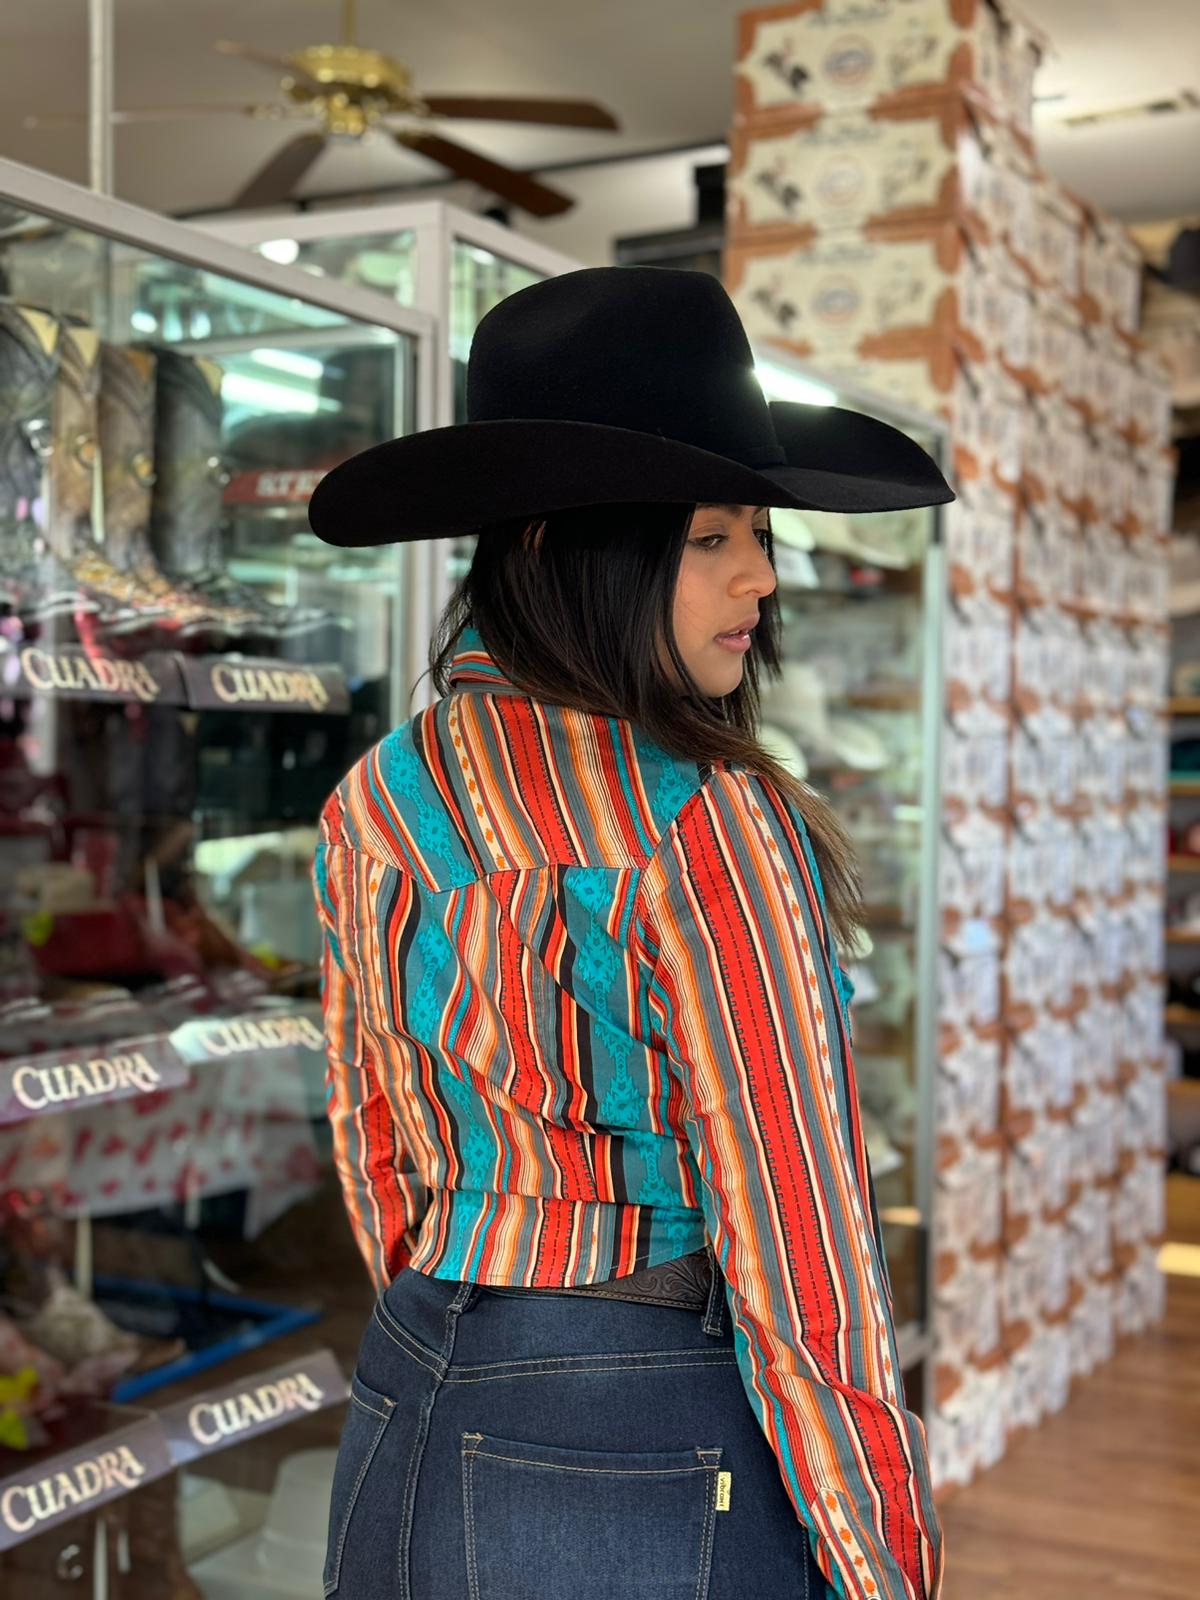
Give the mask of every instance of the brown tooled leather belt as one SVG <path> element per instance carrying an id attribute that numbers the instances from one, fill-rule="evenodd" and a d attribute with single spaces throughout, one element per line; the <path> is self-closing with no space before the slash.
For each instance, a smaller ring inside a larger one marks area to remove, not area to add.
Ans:
<path id="1" fill-rule="evenodd" d="M 707 1305 L 713 1284 L 713 1260 L 710 1248 L 706 1247 L 686 1256 L 661 1264 L 640 1269 L 632 1274 L 597 1284 L 549 1290 L 526 1290 L 530 1293 L 576 1294 L 610 1299 L 672 1306 L 684 1309 L 704 1309 Z"/>

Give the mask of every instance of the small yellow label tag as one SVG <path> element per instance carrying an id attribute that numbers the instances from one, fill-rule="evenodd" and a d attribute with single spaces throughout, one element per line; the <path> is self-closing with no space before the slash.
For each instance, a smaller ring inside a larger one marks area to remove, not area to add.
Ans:
<path id="1" fill-rule="evenodd" d="M 717 1476 L 716 1510 L 721 1512 L 730 1510 L 730 1501 L 732 1473 L 727 1471 L 720 1471 Z"/>

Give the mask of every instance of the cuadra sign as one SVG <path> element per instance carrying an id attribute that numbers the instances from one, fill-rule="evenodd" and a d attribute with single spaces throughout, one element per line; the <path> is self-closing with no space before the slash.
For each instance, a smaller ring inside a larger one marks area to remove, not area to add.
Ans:
<path id="1" fill-rule="evenodd" d="M 187 1065 L 165 1035 L 155 1035 L 113 1043 L 105 1056 L 73 1058 L 71 1051 L 43 1054 L 20 1061 L 0 1063 L 0 1126 L 65 1107 L 145 1095 L 187 1084 L 189 1076 Z"/>
<path id="2" fill-rule="evenodd" d="M 172 1461 L 179 1467 L 204 1455 L 229 1447 L 248 1437 L 280 1427 L 301 1414 L 309 1414 L 342 1402 L 348 1394 L 348 1384 L 334 1356 L 327 1350 L 318 1350 L 307 1356 L 199 1396 L 183 1400 L 159 1413 Z"/>
<path id="3" fill-rule="evenodd" d="M 250 702 L 255 704 L 306 705 L 315 711 L 322 711 L 329 704 L 330 696 L 320 677 L 315 672 L 298 669 L 245 667 L 227 663 L 218 663 L 211 668 L 212 689 L 220 701 L 231 704 Z"/>
<path id="4" fill-rule="evenodd" d="M 163 687 L 142 661 L 125 660 L 70 651 L 50 651 L 31 646 L 20 652 L 20 663 L 25 680 L 36 690 L 56 694 L 133 698 L 143 703 L 152 703 L 162 697 Z"/>
<path id="5" fill-rule="evenodd" d="M 148 1452 L 137 1437 L 125 1443 L 114 1443 L 91 1454 L 82 1453 L 35 1478 L 8 1480 L 0 1492 L 0 1548 L 7 1548 L 50 1524 L 133 1490 L 170 1466 L 161 1435 L 155 1427 L 146 1441 L 151 1447 Z"/>
<path id="6" fill-rule="evenodd" d="M 121 1087 L 135 1093 L 149 1093 L 163 1086 L 163 1077 L 153 1064 L 139 1051 L 130 1055 L 43 1067 L 24 1065 L 15 1070 L 12 1081 L 13 1093 L 21 1104 L 31 1110 L 40 1110 L 51 1104 L 58 1104 L 113 1093 Z"/>
<path id="7" fill-rule="evenodd" d="M 313 1019 L 304 1015 L 288 1015 L 279 1017 L 247 1017 L 216 1021 L 197 1021 L 188 1026 L 180 1038 L 180 1045 L 187 1055 L 218 1058 L 298 1047 L 320 1050 L 323 1046 L 323 1033 Z"/>
<path id="8" fill-rule="evenodd" d="M 108 1491 L 132 1490 L 145 1477 L 145 1466 L 129 1447 L 121 1446 L 29 1484 L 11 1485 L 0 1497 L 0 1515 L 8 1527 L 18 1533 L 27 1533 L 40 1522 L 52 1520 L 64 1512 L 87 1504 Z"/>
<path id="9" fill-rule="evenodd" d="M 202 1401 L 193 1405 L 188 1414 L 188 1429 L 197 1443 L 207 1449 L 229 1441 L 239 1435 L 257 1430 L 293 1411 L 315 1412 L 327 1404 L 325 1391 L 304 1371 L 216 1401 Z"/>

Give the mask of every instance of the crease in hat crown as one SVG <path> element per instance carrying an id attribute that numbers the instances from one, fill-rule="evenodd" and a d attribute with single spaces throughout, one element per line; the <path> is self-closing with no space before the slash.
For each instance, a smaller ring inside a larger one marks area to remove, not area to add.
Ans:
<path id="1" fill-rule="evenodd" d="M 753 353 L 739 317 L 719 280 L 700 271 L 639 266 L 584 268 L 529 285 L 500 302 L 479 322 L 468 359 L 466 394 L 467 421 L 566 420 L 612 426 L 687 442 L 757 467 L 784 465 L 786 459 L 772 424 L 769 405 L 755 374 Z"/>

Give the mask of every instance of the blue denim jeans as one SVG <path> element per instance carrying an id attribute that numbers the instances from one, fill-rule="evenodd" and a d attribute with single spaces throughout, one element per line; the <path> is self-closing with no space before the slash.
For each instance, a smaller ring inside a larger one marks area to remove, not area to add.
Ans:
<path id="1" fill-rule="evenodd" d="M 405 1269 L 378 1302 L 362 1343 L 333 1483 L 324 1594 L 346 1600 L 743 1600 L 824 1600 L 825 1586 L 741 1383 L 720 1272 L 705 1311 L 437 1280 Z"/>

